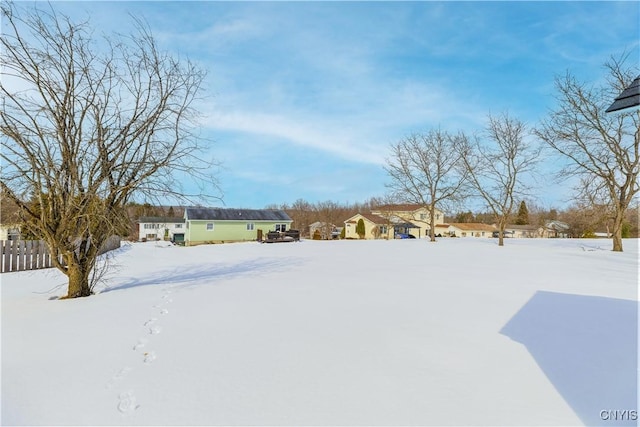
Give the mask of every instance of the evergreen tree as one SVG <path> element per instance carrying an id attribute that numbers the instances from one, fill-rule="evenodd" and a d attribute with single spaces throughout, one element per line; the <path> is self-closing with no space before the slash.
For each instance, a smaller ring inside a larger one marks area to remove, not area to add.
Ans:
<path id="1" fill-rule="evenodd" d="M 529 220 L 528 211 L 525 201 L 521 201 L 519 208 L 519 209 L 515 223 L 517 225 L 525 225 L 529 224 Z"/>
<path id="2" fill-rule="evenodd" d="M 360 218 L 357 223 L 356 228 L 356 232 L 360 238 L 361 239 L 363 239 L 365 235 L 366 231 L 365 230 L 365 226 L 364 222 L 362 218 Z"/>

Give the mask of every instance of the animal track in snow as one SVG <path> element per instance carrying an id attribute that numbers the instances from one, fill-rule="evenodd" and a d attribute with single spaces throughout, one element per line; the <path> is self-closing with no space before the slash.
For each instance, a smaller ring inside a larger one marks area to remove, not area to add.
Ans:
<path id="1" fill-rule="evenodd" d="M 160 333 L 161 332 L 161 328 L 158 326 L 153 326 L 149 328 L 149 334 L 154 335 L 156 335 Z"/>
<path id="2" fill-rule="evenodd" d="M 159 313 L 163 315 L 168 314 L 169 310 L 167 309 L 162 309 Z"/>
<path id="3" fill-rule="evenodd" d="M 129 414 L 136 410 L 141 406 L 136 404 L 136 398 L 132 390 L 124 392 L 119 395 L 119 401 L 117 407 L 120 412 L 124 414 Z"/>

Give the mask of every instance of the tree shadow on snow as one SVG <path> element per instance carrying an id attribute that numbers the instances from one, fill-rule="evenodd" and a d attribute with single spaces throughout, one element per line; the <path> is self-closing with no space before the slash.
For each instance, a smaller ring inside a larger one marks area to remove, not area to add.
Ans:
<path id="1" fill-rule="evenodd" d="M 122 283 L 114 286 L 110 286 L 100 292 L 102 293 L 117 291 L 142 286 L 170 284 L 182 287 L 202 285 L 215 279 L 226 279 L 249 275 L 253 275 L 257 277 L 261 274 L 272 272 L 281 271 L 298 264 L 300 260 L 293 258 L 259 258 L 232 264 L 222 264 L 218 263 L 191 265 L 187 264 L 168 270 L 161 270 L 155 273 L 141 277 L 129 277 Z"/>
<path id="2" fill-rule="evenodd" d="M 615 413 L 601 413 L 601 411 L 612 411 L 637 410 L 638 326 L 638 303 L 634 301 L 592 296 L 573 295 L 542 291 L 538 291 L 503 328 L 500 332 L 525 346 L 548 378 L 585 425 L 637 425 L 632 416 L 619 413 L 617 420 L 612 418 Z"/>

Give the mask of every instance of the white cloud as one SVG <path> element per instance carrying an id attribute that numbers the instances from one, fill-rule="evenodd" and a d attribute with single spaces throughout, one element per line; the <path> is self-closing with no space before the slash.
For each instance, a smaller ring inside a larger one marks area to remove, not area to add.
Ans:
<path id="1" fill-rule="evenodd" d="M 356 162 L 362 162 L 376 164 L 382 164 L 383 158 L 377 153 L 370 150 L 368 144 L 355 141 L 355 136 L 347 131 L 341 132 L 328 128 L 322 129 L 316 124 L 297 119 L 293 117 L 279 114 L 247 111 L 231 111 L 227 112 L 212 112 L 207 115 L 206 126 L 213 130 L 234 131 L 259 135 L 281 138 L 293 144 L 331 153 L 341 158 Z"/>

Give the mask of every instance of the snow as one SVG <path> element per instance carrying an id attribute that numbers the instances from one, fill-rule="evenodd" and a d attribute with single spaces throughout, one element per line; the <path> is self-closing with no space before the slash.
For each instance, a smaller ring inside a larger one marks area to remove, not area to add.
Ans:
<path id="1" fill-rule="evenodd" d="M 112 254 L 116 266 L 98 295 L 77 300 L 56 300 L 65 293 L 65 278 L 54 269 L 2 274 L 2 425 L 634 425 L 637 412 L 638 320 L 638 240 L 624 240 L 625 253 L 613 253 L 609 240 L 511 239 L 499 248 L 495 239 L 463 239 L 371 241 L 308 241 L 274 244 L 244 243 L 190 247 L 170 246 L 163 242 L 126 244 Z M 601 419 L 617 415 L 618 421 Z"/>

